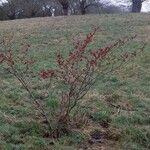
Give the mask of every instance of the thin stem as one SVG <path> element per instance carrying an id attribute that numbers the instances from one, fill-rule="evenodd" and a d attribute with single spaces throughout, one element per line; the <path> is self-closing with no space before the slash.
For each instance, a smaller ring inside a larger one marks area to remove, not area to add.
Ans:
<path id="1" fill-rule="evenodd" d="M 34 101 L 37 106 L 37 109 L 39 109 L 41 114 L 45 119 L 48 124 L 50 130 L 51 128 L 50 123 L 48 117 L 45 112 L 43 108 L 40 103 L 39 103 L 37 99 L 35 99 L 34 95 L 32 93 L 27 84 L 24 80 L 19 74 L 15 68 L 11 65 L 12 66 L 10 66 L 13 72 L 10 71 L 10 73 L 11 73 L 16 77 L 26 90 L 29 94 L 30 96 Z"/>

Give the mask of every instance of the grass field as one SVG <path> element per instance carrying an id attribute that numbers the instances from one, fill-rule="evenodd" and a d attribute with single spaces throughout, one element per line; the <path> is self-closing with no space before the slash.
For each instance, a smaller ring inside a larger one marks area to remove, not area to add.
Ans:
<path id="1" fill-rule="evenodd" d="M 12 46 L 15 48 L 23 41 L 31 44 L 30 55 L 36 62 L 33 67 L 33 71 L 37 72 L 42 68 L 54 67 L 55 56 L 56 52 L 60 51 L 65 55 L 71 50 L 72 46 L 73 38 L 78 37 L 82 38 L 90 31 L 92 26 L 99 26 L 101 30 L 96 33 L 94 43 L 89 47 L 92 49 L 98 48 L 110 43 L 123 36 L 136 34 L 138 35 L 137 39 L 125 47 L 129 50 L 135 48 L 139 41 L 147 42 L 147 46 L 142 54 L 136 58 L 134 62 L 130 62 L 127 66 L 123 67 L 118 71 L 110 75 L 108 75 L 102 80 L 98 82 L 94 86 L 84 98 L 81 103 L 82 107 L 78 110 L 79 116 L 84 116 L 84 121 L 82 120 L 78 127 L 71 129 L 73 130 L 69 135 L 65 135 L 58 139 L 51 139 L 45 136 L 44 135 L 44 127 L 41 123 L 31 105 L 28 101 L 28 95 L 17 80 L 12 76 L 8 74 L 7 75 L 0 65 L 0 149 L 3 150 L 76 150 L 83 150 L 85 149 L 92 150 L 146 150 L 150 149 L 150 14 L 120 14 L 116 15 L 99 15 L 77 16 L 46 18 L 25 19 L 21 20 L 7 21 L 0 22 L 0 40 L 4 35 L 14 34 L 14 41 Z M 114 106 L 108 106 L 107 101 L 111 101 Z M 38 89 L 39 94 L 44 91 L 44 86 L 43 89 Z M 38 81 L 29 81 L 36 83 Z"/>

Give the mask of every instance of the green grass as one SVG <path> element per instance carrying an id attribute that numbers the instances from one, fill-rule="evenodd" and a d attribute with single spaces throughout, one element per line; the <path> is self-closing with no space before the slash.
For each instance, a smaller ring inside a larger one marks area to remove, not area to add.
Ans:
<path id="1" fill-rule="evenodd" d="M 137 57 L 134 62 L 130 62 L 127 66 L 121 68 L 121 70 L 109 75 L 97 82 L 85 97 L 82 102 L 82 106 L 78 106 L 74 113 L 78 112 L 80 117 L 85 116 L 85 122 L 80 127 L 71 132 L 70 135 L 65 135 L 59 139 L 51 139 L 44 134 L 47 130 L 46 126 L 41 124 L 41 120 L 29 102 L 29 97 L 17 80 L 12 76 L 5 73 L 0 65 L 0 149 L 5 150 L 26 150 L 30 149 L 35 150 L 39 150 L 43 149 L 48 150 L 76 150 L 82 148 L 84 144 L 90 149 L 96 150 L 101 148 L 102 145 L 105 149 L 138 150 L 146 150 L 150 149 L 150 97 L 150 19 L 150 14 L 119 14 L 115 15 L 98 15 L 76 16 L 49 18 L 43 18 L 27 19 L 11 21 L 6 21 L 0 22 L 0 41 L 4 35 L 14 34 L 14 41 L 12 46 L 15 48 L 19 47 L 19 44 L 24 41 L 31 44 L 29 54 L 36 62 L 32 69 L 37 72 L 44 68 L 55 68 L 55 56 L 57 52 L 61 52 L 65 57 L 72 48 L 73 38 L 82 38 L 90 31 L 92 26 L 99 26 L 101 31 L 96 34 L 93 44 L 89 46 L 89 50 L 104 46 L 121 37 L 137 34 L 138 38 L 124 47 L 129 51 L 133 50 L 138 45 L 141 40 L 148 43 L 142 55 Z M 93 143 L 91 146 L 88 141 L 90 137 L 90 132 L 94 131 L 99 130 L 106 133 L 114 134 L 111 139 L 106 136 L 105 138 L 105 142 L 101 144 Z M 47 97 L 47 104 L 49 109 L 56 110 L 58 104 L 55 95 L 51 97 Z M 33 78 L 30 82 L 34 83 L 36 88 L 38 89 L 38 94 L 34 95 L 38 98 L 40 93 L 44 92 L 44 84 L 42 88 L 38 85 L 38 79 Z M 106 101 L 112 102 L 115 107 L 119 105 L 119 109 L 108 105 Z M 120 48 L 116 54 L 120 53 L 124 49 Z M 115 135 L 118 135 L 119 130 L 119 139 L 116 140 Z M 106 128 L 104 123 L 110 124 Z M 130 109 L 135 111 L 126 111 Z M 0 48 L 0 52 L 4 49 Z"/>

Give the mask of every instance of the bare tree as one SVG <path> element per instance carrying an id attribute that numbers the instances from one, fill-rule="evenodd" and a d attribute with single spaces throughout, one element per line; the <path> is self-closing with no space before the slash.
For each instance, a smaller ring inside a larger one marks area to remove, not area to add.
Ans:
<path id="1" fill-rule="evenodd" d="M 132 12 L 139 13 L 137 12 L 141 12 L 142 4 L 145 0 L 132 0 Z"/>
<path id="2" fill-rule="evenodd" d="M 84 15 L 90 11 L 88 10 L 94 9 L 95 12 L 99 12 L 99 8 L 100 10 L 105 4 L 104 5 L 103 1 L 99 0 L 70 0 L 69 3 L 72 11 L 72 8 L 74 13 L 75 11 L 75 13 Z"/>
<path id="3" fill-rule="evenodd" d="M 50 16 L 53 14 L 51 12 L 53 1 L 52 2 L 48 0 L 41 0 L 40 3 L 41 1 L 41 5 L 42 9 L 41 7 L 42 13 L 43 18 L 45 16 Z"/>
<path id="4" fill-rule="evenodd" d="M 141 12 L 142 4 L 144 1 L 147 1 L 145 0 L 116 0 L 116 2 L 122 2 L 120 3 L 124 2 L 122 3 L 128 3 L 129 5 L 130 7 L 131 5 L 131 12 L 136 13 L 137 13 Z"/>
<path id="5" fill-rule="evenodd" d="M 85 15 L 86 14 L 86 10 L 90 7 L 93 6 L 97 8 L 101 7 L 101 2 L 97 0 L 79 0 L 80 2 L 80 10 L 82 15 Z"/>
<path id="6" fill-rule="evenodd" d="M 18 6 L 19 4 L 19 0 L 7 0 L 6 3 L 1 4 L 3 5 L 3 9 L 5 13 L 9 20 L 10 18 L 11 20 L 16 19 L 18 14 L 20 10 Z"/>
<path id="7" fill-rule="evenodd" d="M 0 20 L 6 20 L 7 18 L 6 14 L 2 6 L 0 6 Z"/>
<path id="8" fill-rule="evenodd" d="M 40 13 L 41 15 L 42 9 L 41 5 L 40 0 L 20 0 L 21 4 L 20 7 L 22 10 L 22 14 L 23 16 L 28 18 L 32 17 L 36 17 L 41 16 Z"/>
<path id="9" fill-rule="evenodd" d="M 69 1 L 67 0 L 58 0 L 58 1 L 61 5 L 63 9 L 63 15 L 68 15 L 69 3 Z"/>
<path id="10" fill-rule="evenodd" d="M 87 0 L 80 0 L 80 7 L 81 13 L 83 16 L 86 12 L 86 8 L 89 6 L 87 5 L 86 4 Z"/>

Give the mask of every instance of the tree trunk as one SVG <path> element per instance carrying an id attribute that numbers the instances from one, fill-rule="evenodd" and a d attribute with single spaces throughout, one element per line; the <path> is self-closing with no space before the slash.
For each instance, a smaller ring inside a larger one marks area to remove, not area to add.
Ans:
<path id="1" fill-rule="evenodd" d="M 12 20 L 16 19 L 16 14 L 14 13 L 10 13 L 12 14 L 8 14 L 7 17 L 11 20 Z"/>
<path id="2" fill-rule="evenodd" d="M 68 15 L 69 4 L 68 0 L 58 0 L 61 5 L 63 9 L 63 15 Z"/>
<path id="3" fill-rule="evenodd" d="M 142 4 L 143 1 L 141 0 L 132 0 L 132 12 L 137 13 L 141 12 Z"/>
<path id="4" fill-rule="evenodd" d="M 85 6 L 86 0 L 82 0 L 81 2 L 80 0 L 80 10 L 82 15 L 85 15 L 86 13 Z"/>
<path id="5" fill-rule="evenodd" d="M 67 16 L 68 14 L 68 5 L 63 5 L 63 15 Z"/>

